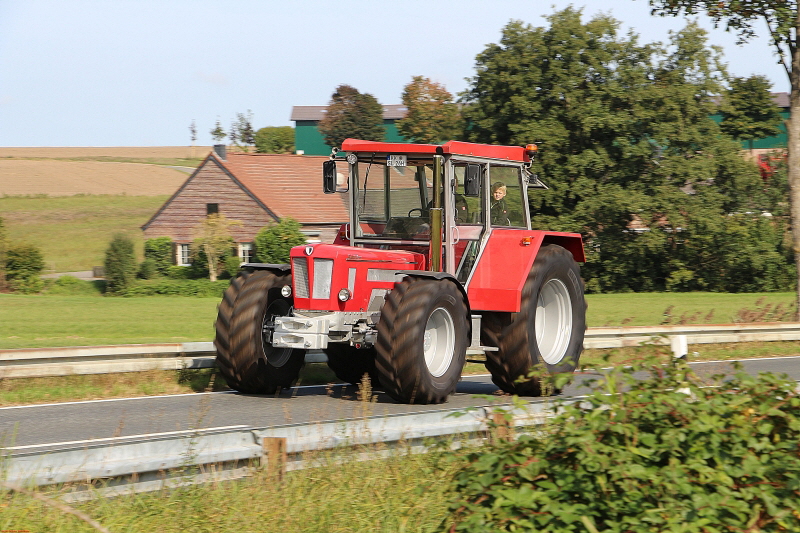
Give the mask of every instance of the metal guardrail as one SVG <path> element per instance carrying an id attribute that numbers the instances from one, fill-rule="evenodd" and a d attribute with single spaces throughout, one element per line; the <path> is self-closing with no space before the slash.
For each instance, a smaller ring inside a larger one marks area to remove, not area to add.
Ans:
<path id="1" fill-rule="evenodd" d="M 0 378 L 55 376 L 78 374 L 94 374 L 156 370 L 209 368 L 214 366 L 215 351 L 212 342 L 191 342 L 187 343 L 129 345 L 0 350 Z M 691 344 L 800 340 L 800 323 L 760 323 L 754 324 L 698 325 L 606 328 L 588 328 L 583 346 L 588 349 L 598 349 L 636 346 L 646 342 L 670 345 L 676 337 L 685 336 L 685 343 Z M 306 357 L 306 362 L 325 362 L 327 357 L 321 352 L 309 352 Z"/>
<path id="2" fill-rule="evenodd" d="M 413 448 L 423 448 L 427 440 L 458 435 L 480 436 L 489 429 L 488 421 L 497 409 L 508 409 L 512 415 L 509 426 L 516 427 L 540 424 L 551 416 L 549 401 L 531 402 L 524 410 L 505 405 L 482 407 L 472 410 L 450 409 L 421 413 L 361 418 L 347 421 L 289 425 L 266 428 L 239 426 L 181 431 L 140 436 L 99 439 L 66 443 L 9 447 L 4 449 L 4 477 L 7 482 L 39 486 L 73 483 L 86 484 L 94 480 L 105 480 L 105 485 L 97 491 L 76 490 L 67 500 L 80 500 L 98 495 L 109 496 L 133 490 L 142 491 L 208 481 L 240 478 L 251 474 L 253 459 L 265 465 L 270 458 L 265 441 L 276 438 L 285 439 L 285 448 L 280 451 L 288 456 L 286 470 L 302 469 L 308 459 L 305 453 L 342 447 L 363 446 L 380 443 L 389 449 L 402 442 Z"/>

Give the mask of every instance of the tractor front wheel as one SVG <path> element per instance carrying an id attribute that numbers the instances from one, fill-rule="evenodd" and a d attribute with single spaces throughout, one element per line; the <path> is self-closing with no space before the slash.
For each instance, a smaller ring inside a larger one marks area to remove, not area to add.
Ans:
<path id="1" fill-rule="evenodd" d="M 280 389 L 289 388 L 294 384 L 304 363 L 305 351 L 287 348 L 277 348 L 271 345 L 272 324 L 276 316 L 287 316 L 292 306 L 292 301 L 282 296 L 280 292 L 283 286 L 291 283 L 291 275 L 280 275 L 266 271 L 242 271 L 233 279 L 223 295 L 215 325 L 216 335 L 214 343 L 217 351 L 217 366 L 229 386 L 239 392 L 257 394 L 273 394 Z"/>
<path id="2" fill-rule="evenodd" d="M 394 400 L 405 403 L 427 404 L 444 402 L 450 394 L 454 393 L 465 362 L 468 334 L 467 307 L 462 294 L 453 282 L 442 280 L 430 280 L 409 277 L 396 284 L 387 297 L 381 312 L 381 317 L 377 325 L 376 366 L 382 387 Z"/>
<path id="3" fill-rule="evenodd" d="M 541 247 L 523 288 L 519 313 L 490 312 L 483 315 L 481 336 L 483 345 L 496 347 L 500 350 L 486 352 L 486 365 L 492 376 L 493 382 L 504 391 L 512 394 L 538 396 L 542 394 L 540 378 L 529 374 L 535 365 L 541 365 L 548 374 L 571 373 L 577 366 L 583 346 L 586 307 L 582 282 L 578 265 L 567 250 L 557 245 L 546 245 Z"/>

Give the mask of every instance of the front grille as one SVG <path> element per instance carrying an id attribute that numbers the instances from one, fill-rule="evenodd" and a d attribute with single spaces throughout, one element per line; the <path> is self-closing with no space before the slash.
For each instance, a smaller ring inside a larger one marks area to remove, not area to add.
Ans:
<path id="1" fill-rule="evenodd" d="M 292 271 L 296 297 L 301 298 L 309 298 L 309 290 L 308 267 L 306 258 L 292 258 Z"/>
<path id="2" fill-rule="evenodd" d="M 333 259 L 314 259 L 314 273 L 312 297 L 315 299 L 329 299 L 330 297 L 333 268 Z"/>

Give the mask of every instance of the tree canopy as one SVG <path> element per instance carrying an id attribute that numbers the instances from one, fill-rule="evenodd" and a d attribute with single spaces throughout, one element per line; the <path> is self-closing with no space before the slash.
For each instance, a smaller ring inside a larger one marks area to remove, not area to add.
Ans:
<path id="1" fill-rule="evenodd" d="M 256 131 L 255 138 L 256 151 L 260 153 L 291 153 L 294 151 L 295 135 L 294 129 L 290 126 L 284 126 L 282 127 L 265 127 Z"/>
<path id="2" fill-rule="evenodd" d="M 318 127 L 324 138 L 327 145 L 340 148 L 342 141 L 348 138 L 356 138 L 383 142 L 385 134 L 383 123 L 383 109 L 380 103 L 371 94 L 361 93 L 355 88 L 348 85 L 340 85 L 333 94 L 324 118 L 319 122 Z"/>
<path id="3" fill-rule="evenodd" d="M 722 92 L 726 73 L 718 50 L 707 45 L 705 32 L 694 23 L 672 34 L 668 44 L 643 44 L 635 33 L 621 34 L 619 21 L 601 14 L 583 23 L 580 10 L 571 7 L 548 16 L 548 27 L 535 27 L 515 20 L 504 28 L 500 42 L 489 46 L 476 57 L 477 70 L 462 98 L 468 141 L 517 145 L 542 141 L 541 156 L 533 168 L 550 187 L 548 191 L 531 191 L 532 221 L 534 228 L 581 232 L 585 239 L 588 259 L 583 271 L 590 291 L 705 290 L 744 290 L 738 281 L 758 271 L 755 265 L 740 268 L 738 277 L 731 276 L 737 248 L 752 231 L 772 232 L 772 268 L 785 281 L 786 260 L 782 225 L 759 219 L 760 211 L 769 208 L 755 166 L 740 157 L 738 143 L 724 134 L 710 117 L 718 108 L 714 97 Z M 774 278 L 761 289 L 776 290 Z M 727 244 L 738 235 L 737 244 Z"/>
<path id="4" fill-rule="evenodd" d="M 398 131 L 408 140 L 420 143 L 441 143 L 456 138 L 460 133 L 460 124 L 458 107 L 453 101 L 453 95 L 442 85 L 422 76 L 414 76 L 411 82 L 404 87 L 402 98 L 402 102 L 407 109 L 407 115 L 397 123 Z"/>
<path id="5" fill-rule="evenodd" d="M 730 87 L 725 94 L 725 98 L 721 107 L 722 121 L 720 125 L 723 132 L 738 140 L 749 141 L 752 150 L 752 141 L 776 135 L 780 132 L 779 126 L 783 120 L 780 114 L 780 109 L 774 102 L 770 93 L 771 83 L 765 77 L 754 75 L 746 78 L 735 77 L 730 80 Z"/>

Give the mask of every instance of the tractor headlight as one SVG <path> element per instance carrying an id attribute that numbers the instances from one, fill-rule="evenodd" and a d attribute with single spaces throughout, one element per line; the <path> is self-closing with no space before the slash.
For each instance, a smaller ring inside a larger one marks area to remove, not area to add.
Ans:
<path id="1" fill-rule="evenodd" d="M 348 301 L 351 297 L 351 293 L 349 289 L 345 288 L 344 288 L 339 291 L 338 295 L 338 299 L 342 302 L 344 302 Z"/>
<path id="2" fill-rule="evenodd" d="M 290 285 L 286 285 L 281 288 L 281 295 L 285 298 L 289 298 L 292 294 L 292 290 Z"/>

